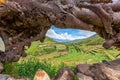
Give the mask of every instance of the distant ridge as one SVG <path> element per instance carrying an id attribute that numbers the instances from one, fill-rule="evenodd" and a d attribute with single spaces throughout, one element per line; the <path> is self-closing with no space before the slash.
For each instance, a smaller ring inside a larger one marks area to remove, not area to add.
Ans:
<path id="1" fill-rule="evenodd" d="M 87 38 L 82 39 L 78 39 L 71 41 L 66 42 L 68 43 L 77 43 L 83 40 L 85 40 L 89 38 L 97 36 L 97 34 L 95 34 Z"/>
<path id="2" fill-rule="evenodd" d="M 91 45 L 101 45 L 104 41 L 104 39 L 99 36 L 96 34 L 88 38 L 76 40 L 69 42 L 65 43 L 68 44 L 75 44 L 82 45 L 80 44 Z"/>
<path id="3" fill-rule="evenodd" d="M 71 41 L 66 40 L 65 42 L 65 40 L 61 41 L 61 40 L 58 42 L 59 39 L 53 39 L 49 37 L 46 37 L 45 42 L 45 43 L 48 42 L 52 43 L 50 42 L 55 43 L 68 44 L 75 44 L 82 45 L 80 44 L 91 45 L 101 45 L 104 41 L 105 40 L 96 34 L 93 35 L 87 38 L 83 39 L 79 39 Z"/>

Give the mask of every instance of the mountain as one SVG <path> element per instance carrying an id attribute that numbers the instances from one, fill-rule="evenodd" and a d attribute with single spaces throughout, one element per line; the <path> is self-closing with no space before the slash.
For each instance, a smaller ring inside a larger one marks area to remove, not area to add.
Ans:
<path id="1" fill-rule="evenodd" d="M 87 38 L 85 39 L 80 41 L 78 44 L 82 44 L 91 45 L 98 45 L 102 44 L 105 40 L 99 36 L 97 35 L 95 35 L 89 38 Z"/>
<path id="2" fill-rule="evenodd" d="M 104 41 L 104 39 L 95 34 L 95 35 L 92 36 L 88 38 L 76 40 L 69 42 L 65 43 L 68 44 L 75 44 L 82 45 L 80 44 L 91 45 L 99 45 L 103 43 Z"/>

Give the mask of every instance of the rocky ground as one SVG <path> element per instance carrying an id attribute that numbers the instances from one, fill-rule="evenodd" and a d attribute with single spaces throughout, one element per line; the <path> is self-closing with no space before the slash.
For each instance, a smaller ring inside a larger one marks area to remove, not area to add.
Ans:
<path id="1" fill-rule="evenodd" d="M 75 79 L 80 80 L 120 80 L 120 67 L 119 62 L 120 64 L 120 59 L 119 59 L 112 61 L 108 62 L 104 60 L 102 63 L 98 63 L 90 65 L 91 64 L 80 64 L 76 66 L 76 70 L 74 72 L 68 68 L 65 67 L 61 69 L 60 70 L 57 75 L 54 79 L 50 79 L 49 75 L 43 70 L 39 69 L 36 73 L 33 80 L 77 80 Z M 32 80 L 27 78 L 25 79 L 26 78 L 22 79 L 16 79 L 9 75 L 4 74 L 0 74 L 0 80 Z"/>
<path id="2" fill-rule="evenodd" d="M 5 74 L 0 74 L 0 80 L 31 80 L 27 78 L 25 79 L 26 78 L 16 79 L 15 78 L 9 75 Z"/>

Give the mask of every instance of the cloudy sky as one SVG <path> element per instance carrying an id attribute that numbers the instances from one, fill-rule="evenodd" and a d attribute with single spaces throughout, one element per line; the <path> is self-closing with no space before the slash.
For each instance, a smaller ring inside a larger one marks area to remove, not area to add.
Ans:
<path id="1" fill-rule="evenodd" d="M 51 26 L 51 29 L 49 29 L 46 35 L 47 36 L 54 39 L 55 40 L 59 42 L 63 42 L 70 41 L 74 40 L 87 38 L 91 36 L 96 34 L 96 33 L 88 31 L 81 30 L 75 29 L 64 29 L 56 28 L 55 26 Z M 113 2 L 119 1 L 117 0 L 113 0 Z"/>
<path id="2" fill-rule="evenodd" d="M 74 40 L 87 38 L 95 34 L 94 32 L 87 31 L 75 29 L 61 29 L 54 26 L 51 26 L 51 29 L 49 29 L 46 35 L 47 36 L 54 39 L 55 40 L 59 42 L 63 42 L 70 41 Z"/>

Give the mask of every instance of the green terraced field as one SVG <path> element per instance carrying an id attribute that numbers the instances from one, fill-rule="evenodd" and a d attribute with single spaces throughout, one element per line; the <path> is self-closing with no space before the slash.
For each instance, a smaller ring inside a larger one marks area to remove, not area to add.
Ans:
<path id="1" fill-rule="evenodd" d="M 26 45 L 26 51 L 28 55 L 27 57 L 23 58 L 20 59 L 19 62 L 13 63 L 7 63 L 3 66 L 8 69 L 4 71 L 4 73 L 11 74 L 16 77 L 21 76 L 30 77 L 32 78 L 36 70 L 40 68 L 44 69 L 52 77 L 54 77 L 57 73 L 57 72 L 61 67 L 66 66 L 74 68 L 77 64 L 84 63 L 91 64 L 95 63 L 100 62 L 103 60 L 108 60 L 106 61 L 117 59 L 115 58 L 119 58 L 120 51 L 116 49 L 113 47 L 107 50 L 102 47 L 102 43 L 105 41 L 97 35 L 90 38 L 82 40 L 74 41 L 66 43 L 58 43 L 47 37 L 44 43 L 38 42 L 40 41 L 33 42 L 30 48 L 29 49 Z M 10 67 L 15 67 L 14 70 L 12 70 L 13 68 Z M 29 73 L 28 71 L 29 69 Z M 51 73 L 52 72 L 54 73 Z M 31 73 L 33 74 L 30 74 Z"/>

